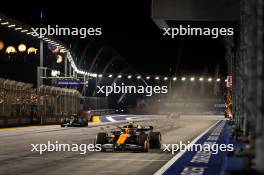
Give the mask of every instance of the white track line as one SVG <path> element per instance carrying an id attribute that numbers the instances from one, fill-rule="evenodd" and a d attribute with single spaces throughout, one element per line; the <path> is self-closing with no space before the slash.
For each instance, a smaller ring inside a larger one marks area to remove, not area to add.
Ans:
<path id="1" fill-rule="evenodd" d="M 111 117 L 110 116 L 106 116 L 106 119 L 110 121 L 111 122 L 116 122 L 116 120 L 115 120 Z"/>
<path id="2" fill-rule="evenodd" d="M 185 150 L 181 151 L 177 154 L 163 166 L 153 175 L 161 175 L 165 173 L 165 171 L 167 171 L 181 156 L 186 152 L 186 148 Z M 190 145 L 195 143 L 204 135 L 212 128 L 218 123 L 223 120 L 219 120 L 211 126 L 206 130 L 194 139 L 190 144 Z"/>
<path id="3" fill-rule="evenodd" d="M 136 119 L 136 117 L 127 117 L 126 120 L 131 120 Z"/>
<path id="4" fill-rule="evenodd" d="M 83 159 L 89 161 L 132 161 L 149 162 L 165 162 L 169 161 L 165 159 L 132 159 L 112 158 L 108 159 L 102 158 L 98 158 L 92 159 L 94 158 L 77 157 L 73 158 L 75 157 L 57 157 L 59 156 L 53 157 L 36 156 L 27 156 L 23 157 L 19 157 L 19 158 L 30 159 L 37 159 L 52 160 L 69 159 Z M 17 158 L 17 156 L 0 155 L 0 158 Z"/>
<path id="5" fill-rule="evenodd" d="M 133 161 L 137 162 L 135 161 L 148 162 L 162 162 L 160 161 L 165 162 L 169 160 L 164 159 L 121 159 L 115 158 L 117 159 L 112 158 L 114 159 L 86 159 L 84 160 L 99 161 Z"/>

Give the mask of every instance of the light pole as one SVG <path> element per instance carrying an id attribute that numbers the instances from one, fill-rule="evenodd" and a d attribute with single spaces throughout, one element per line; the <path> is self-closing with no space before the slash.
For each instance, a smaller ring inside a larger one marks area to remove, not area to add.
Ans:
<path id="1" fill-rule="evenodd" d="M 37 69 L 37 88 L 38 90 L 40 86 L 43 85 L 43 79 L 40 77 L 43 77 L 42 73 L 43 63 L 43 40 L 41 37 L 40 42 L 40 50 L 39 55 L 40 53 L 39 57 L 40 55 L 40 64 L 38 68 Z"/>
<path id="2" fill-rule="evenodd" d="M 67 65 L 68 61 L 67 63 L 67 58 L 63 59 L 65 60 L 64 63 L 64 72 L 66 78 L 68 74 L 68 63 Z"/>
<path id="3" fill-rule="evenodd" d="M 43 75 L 42 71 L 44 70 L 42 70 L 43 66 L 43 40 L 44 39 L 40 38 L 40 53 L 39 51 L 40 57 L 40 64 L 38 68 L 37 69 L 37 93 L 39 98 L 38 99 L 38 103 L 37 107 L 38 111 L 38 114 L 40 114 L 40 86 L 43 85 L 43 78 L 42 80 Z M 40 19 L 40 24 L 42 27 L 42 12 L 41 10 Z M 40 123 L 42 126 L 42 115 L 40 115 L 41 117 L 41 123 Z"/>

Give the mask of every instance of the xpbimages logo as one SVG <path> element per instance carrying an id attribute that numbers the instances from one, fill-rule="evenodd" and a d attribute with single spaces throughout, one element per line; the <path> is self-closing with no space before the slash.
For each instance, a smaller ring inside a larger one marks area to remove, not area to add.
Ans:
<path id="1" fill-rule="evenodd" d="M 52 36 L 54 35 L 59 36 L 63 35 L 74 36 L 78 36 L 81 38 L 86 38 L 88 34 L 89 36 L 96 35 L 102 35 L 102 29 L 97 27 L 98 28 L 77 28 L 73 27 L 73 28 L 64 27 L 60 27 L 57 25 L 56 24 L 53 28 L 51 25 L 49 25 L 45 28 L 46 27 L 36 28 L 31 28 L 32 32 L 33 30 L 33 35 L 34 35 L 38 36 L 43 37 L 47 35 L 48 36 Z"/>
<path id="2" fill-rule="evenodd" d="M 183 36 L 187 35 L 192 36 L 210 36 L 213 38 L 217 38 L 220 36 L 233 36 L 234 34 L 234 28 L 223 28 L 225 27 L 217 28 L 198 27 L 191 27 L 191 25 L 183 26 L 185 25 L 180 25 L 179 27 L 169 28 L 163 28 L 164 32 L 163 35 L 167 35 L 171 37 L 171 38 L 175 38 L 175 36 Z"/>
<path id="3" fill-rule="evenodd" d="M 102 151 L 101 144 L 79 144 L 71 143 L 73 144 L 63 143 L 59 143 L 59 141 L 51 142 L 53 141 L 48 141 L 47 143 L 37 144 L 31 144 L 31 152 L 37 152 L 41 155 L 46 152 L 79 152 L 79 154 L 85 154 L 88 152 L 98 152 Z"/>
<path id="4" fill-rule="evenodd" d="M 190 141 L 186 142 L 188 143 L 186 144 L 181 141 L 180 142 L 179 144 L 163 144 L 164 149 L 163 150 L 164 152 L 167 151 L 172 153 L 173 154 L 177 153 L 179 151 L 187 151 L 204 152 L 210 152 L 213 154 L 217 154 L 220 152 L 218 151 L 225 152 L 230 151 L 230 152 L 234 151 L 234 145 L 232 144 L 217 144 L 216 142 L 212 142 L 208 141 L 203 143 L 204 144 L 194 143 L 190 143 Z"/>
<path id="5" fill-rule="evenodd" d="M 132 94 L 144 94 L 147 96 L 151 96 L 154 94 L 164 94 L 168 93 L 168 87 L 166 86 L 127 86 L 122 83 L 121 86 L 117 85 L 114 82 L 113 86 L 97 86 L 98 92 L 97 90 L 98 95 L 99 93 L 104 94 L 107 96 L 112 93 L 116 93 L 114 94 L 120 93 L 125 94 L 123 93 Z"/>

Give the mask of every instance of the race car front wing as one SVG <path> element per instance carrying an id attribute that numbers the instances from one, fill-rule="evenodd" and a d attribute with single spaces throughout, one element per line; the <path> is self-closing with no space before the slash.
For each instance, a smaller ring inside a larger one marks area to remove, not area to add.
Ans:
<path id="1" fill-rule="evenodd" d="M 133 144 L 117 144 L 107 143 L 109 144 L 105 144 L 101 145 L 102 149 L 107 150 L 139 150 L 143 149 L 143 147 L 139 145 Z"/>

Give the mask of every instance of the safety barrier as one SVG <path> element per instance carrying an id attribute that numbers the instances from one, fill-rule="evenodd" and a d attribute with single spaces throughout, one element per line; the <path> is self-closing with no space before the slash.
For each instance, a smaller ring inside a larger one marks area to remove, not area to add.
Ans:
<path id="1" fill-rule="evenodd" d="M 15 116 L 11 117 L 10 116 L 6 117 L 0 117 L 0 126 L 1 128 L 6 127 L 20 126 L 37 125 L 43 125 L 54 124 L 58 124 L 60 120 L 61 116 L 50 116 L 44 117 L 32 118 L 29 116 L 21 116 L 17 117 Z"/>
<path id="2" fill-rule="evenodd" d="M 36 125 L 44 125 L 55 124 L 59 124 L 61 118 L 69 115 L 59 115 L 43 116 L 39 115 L 35 116 L 26 115 L 24 116 L 0 116 L 0 127 L 4 128 L 5 127 L 21 126 Z M 89 114 L 82 114 L 83 117 L 87 117 L 87 118 L 91 117 L 90 120 L 90 122 L 97 123 L 106 122 L 110 122 L 111 120 L 112 115 L 110 115 L 110 114 L 114 111 L 110 109 L 107 109 L 103 110 L 99 110 L 83 111 Z M 117 120 L 127 120 L 122 118 L 125 118 L 116 114 L 113 120 L 112 118 L 112 121 Z M 127 118 L 129 119 L 128 115 Z"/>

